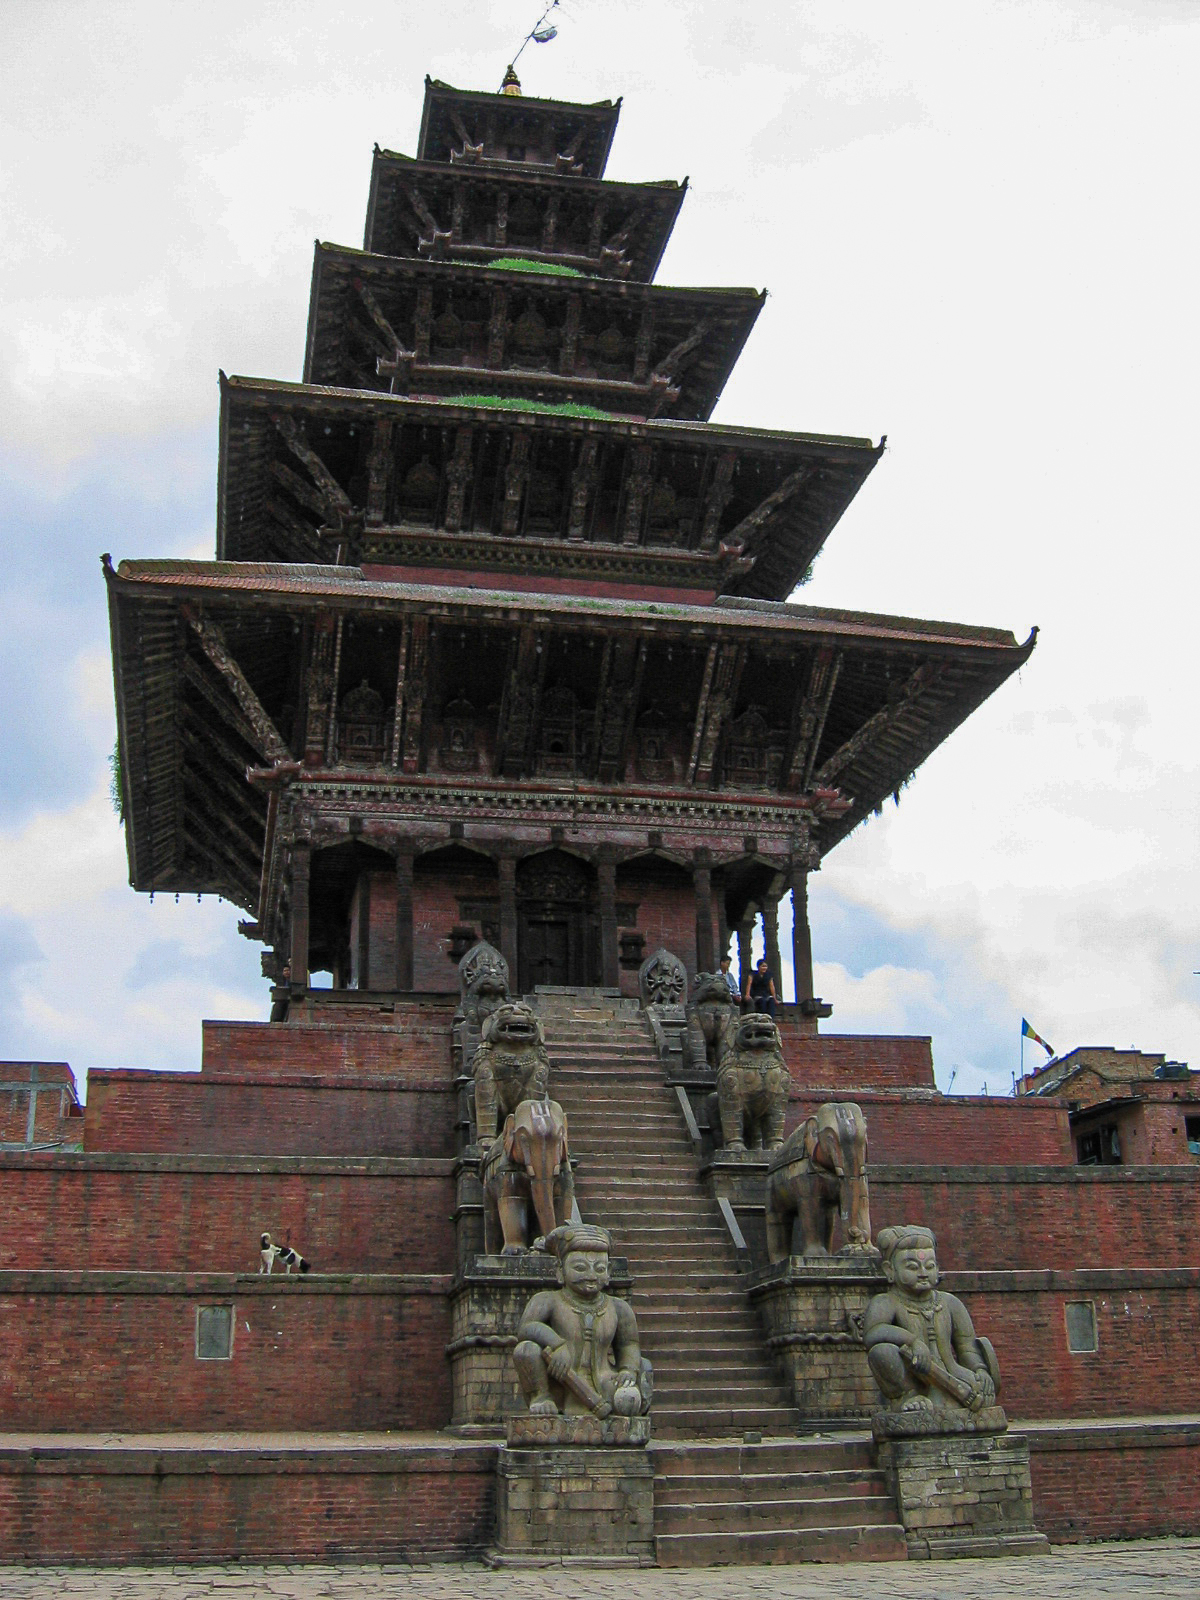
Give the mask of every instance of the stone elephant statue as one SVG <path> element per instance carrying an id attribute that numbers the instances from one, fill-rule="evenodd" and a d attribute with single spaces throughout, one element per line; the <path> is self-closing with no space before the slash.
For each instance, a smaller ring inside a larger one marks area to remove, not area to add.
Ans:
<path id="1" fill-rule="evenodd" d="M 569 1159 L 566 1118 L 560 1104 L 548 1099 L 524 1099 L 507 1117 L 503 1129 L 483 1157 L 480 1176 L 484 1191 L 484 1246 L 486 1253 L 510 1255 L 523 1252 L 571 1219 L 574 1199 L 573 1179 Z"/>
<path id="2" fill-rule="evenodd" d="M 694 979 L 692 996 L 687 1008 L 687 1047 L 690 1067 L 693 1071 L 716 1070 L 739 1012 L 723 973 L 698 973 Z"/>
<path id="3" fill-rule="evenodd" d="M 750 1013 L 735 1019 L 727 1036 L 726 1046 L 717 1066 L 716 1117 L 710 1103 L 710 1121 L 715 1143 L 722 1143 L 732 1153 L 744 1152 L 747 1148 L 777 1149 L 783 1142 L 785 1117 L 791 1078 L 784 1060 L 778 1030 L 772 1018 L 762 1013 Z"/>
<path id="4" fill-rule="evenodd" d="M 846 1235 L 841 1253 L 877 1253 L 872 1245 L 868 1198 L 866 1122 L 859 1106 L 851 1101 L 823 1103 L 769 1159 L 766 1189 L 766 1229 L 768 1256 L 772 1263 L 791 1256 L 826 1257 L 832 1253 L 839 1216 Z"/>

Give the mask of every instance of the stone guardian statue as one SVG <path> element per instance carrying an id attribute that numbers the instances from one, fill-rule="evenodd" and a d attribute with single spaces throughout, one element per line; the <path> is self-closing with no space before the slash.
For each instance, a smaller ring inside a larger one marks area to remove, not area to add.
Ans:
<path id="1" fill-rule="evenodd" d="M 522 1314 L 513 1359 L 529 1411 L 536 1416 L 638 1417 L 649 1411 L 652 1388 L 650 1363 L 641 1356 L 635 1315 L 626 1302 L 607 1293 L 611 1239 L 605 1229 L 575 1223 L 555 1230 L 547 1241 L 558 1254 L 560 1287 L 533 1295 Z"/>
<path id="2" fill-rule="evenodd" d="M 967 1309 L 957 1297 L 939 1289 L 935 1237 L 929 1229 L 913 1224 L 884 1228 L 876 1238 L 889 1288 L 869 1301 L 864 1318 L 863 1330 L 869 1365 L 890 1411 L 928 1414 L 931 1425 L 936 1426 L 938 1413 L 976 1413 L 995 1405 L 1000 1374 L 994 1350 L 988 1339 L 977 1336 Z"/>

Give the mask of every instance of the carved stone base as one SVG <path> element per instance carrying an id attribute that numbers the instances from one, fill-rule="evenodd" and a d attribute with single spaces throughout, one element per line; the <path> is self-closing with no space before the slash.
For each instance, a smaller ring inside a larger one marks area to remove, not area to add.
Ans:
<path id="1" fill-rule="evenodd" d="M 910 1560 L 1047 1553 L 1049 1541 L 1034 1528 L 1028 1442 L 1023 1436 L 988 1430 L 989 1422 L 1005 1427 L 1003 1409 L 994 1406 L 969 1418 L 947 1414 L 941 1419 L 957 1431 L 930 1432 L 929 1414 L 887 1412 L 872 1418 L 879 1464 L 889 1476 L 905 1532 Z M 925 1433 L 905 1436 L 904 1427 L 922 1419 Z"/>
<path id="2" fill-rule="evenodd" d="M 475 1255 L 451 1288 L 451 1339 L 446 1348 L 452 1375 L 452 1428 L 497 1431 L 508 1417 L 527 1412 L 511 1357 L 521 1316 L 530 1298 L 540 1290 L 558 1286 L 558 1260 L 542 1251 L 512 1257 Z M 628 1262 L 621 1257 L 610 1260 L 610 1292 L 628 1299 L 629 1283 Z"/>
<path id="3" fill-rule="evenodd" d="M 875 1256 L 855 1254 L 814 1259 L 794 1257 L 755 1273 L 748 1284 L 751 1301 L 757 1305 L 771 1351 L 791 1387 L 795 1403 L 805 1420 L 829 1424 L 862 1425 L 878 1404 L 879 1397 L 862 1342 L 862 1316 L 871 1297 L 885 1287 Z"/>
<path id="4" fill-rule="evenodd" d="M 632 1417 L 612 1416 L 603 1420 L 593 1416 L 532 1415 L 527 1411 L 507 1419 L 507 1443 L 509 1448 L 592 1446 L 643 1447 L 648 1444 L 651 1433 L 651 1419 L 647 1416 Z"/>
<path id="5" fill-rule="evenodd" d="M 498 1565 L 527 1565 L 566 1561 L 604 1565 L 654 1565 L 653 1522 L 653 1467 L 646 1450 L 564 1446 L 505 1448 L 500 1449 L 497 1464 L 497 1537 L 488 1561 Z M 530 1421 L 576 1421 L 550 1418 Z M 631 1419 L 630 1427 L 647 1419 Z"/>

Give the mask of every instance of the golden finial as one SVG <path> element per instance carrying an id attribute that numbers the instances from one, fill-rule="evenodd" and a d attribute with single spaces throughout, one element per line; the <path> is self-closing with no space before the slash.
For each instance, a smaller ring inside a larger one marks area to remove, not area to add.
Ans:
<path id="1" fill-rule="evenodd" d="M 517 76 L 513 65 L 509 64 L 505 73 L 500 92 L 505 95 L 516 96 L 521 96 L 522 92 L 520 81 Z"/>

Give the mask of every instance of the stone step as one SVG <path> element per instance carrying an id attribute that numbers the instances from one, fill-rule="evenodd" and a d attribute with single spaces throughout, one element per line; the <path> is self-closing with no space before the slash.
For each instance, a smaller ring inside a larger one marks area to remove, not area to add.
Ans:
<path id="1" fill-rule="evenodd" d="M 748 1431 L 786 1435 L 794 1433 L 799 1423 L 799 1418 L 794 1408 L 782 1405 L 767 1405 L 744 1407 L 678 1407 L 671 1405 L 659 1405 L 656 1400 L 653 1410 L 655 1428 L 660 1437 L 705 1437 L 741 1435 Z"/>
<path id="2" fill-rule="evenodd" d="M 789 1472 L 778 1473 L 664 1474 L 655 1478 L 655 1506 L 714 1504 L 809 1500 L 823 1495 L 856 1502 L 882 1500 L 885 1514 L 878 1519 L 886 1520 L 892 1504 L 882 1472 L 852 1469 L 843 1471 Z"/>
<path id="3" fill-rule="evenodd" d="M 739 1493 L 728 1501 L 713 1501 L 660 1503 L 655 1484 L 655 1533 L 693 1533 L 752 1532 L 770 1528 L 791 1528 L 887 1525 L 894 1520 L 894 1503 L 889 1495 L 882 1494 L 841 1497 L 819 1493 L 809 1497 L 745 1498 Z"/>
<path id="4" fill-rule="evenodd" d="M 827 1435 L 797 1434 L 760 1443 L 697 1440 L 684 1444 L 651 1442 L 650 1450 L 656 1474 L 773 1474 L 798 1471 L 873 1470 L 873 1443 L 869 1432 L 863 1431 Z"/>
<path id="5" fill-rule="evenodd" d="M 684 1532 L 655 1536 L 657 1563 L 665 1567 L 688 1567 L 727 1564 L 906 1560 L 907 1548 L 903 1531 L 898 1524 L 867 1524 L 854 1526 L 759 1529 L 734 1532 L 690 1533 Z"/>

